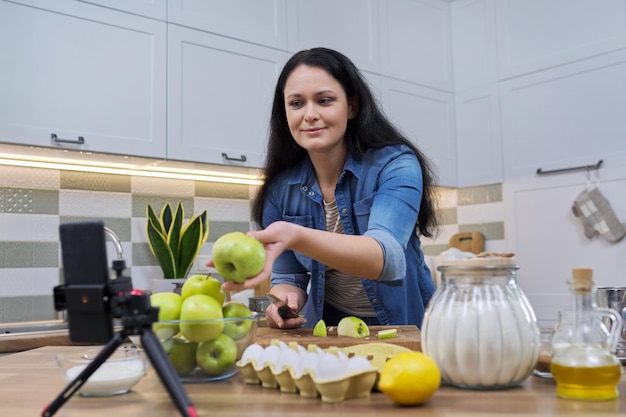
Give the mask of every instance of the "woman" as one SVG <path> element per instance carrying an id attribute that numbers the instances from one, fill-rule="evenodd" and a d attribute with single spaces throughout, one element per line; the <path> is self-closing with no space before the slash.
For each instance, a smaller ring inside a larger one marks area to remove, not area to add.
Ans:
<path id="1" fill-rule="evenodd" d="M 275 88 L 264 182 L 254 202 L 253 217 L 262 230 L 248 233 L 264 244 L 268 256 L 263 272 L 242 285 L 224 283 L 224 289 L 252 288 L 271 275 L 271 293 L 283 300 L 292 311 L 304 313 L 295 318 L 282 318 L 273 304 L 265 311 L 271 327 L 290 328 L 316 324 L 322 317 L 328 325 L 336 325 L 341 318 L 349 315 L 361 317 L 368 325 L 421 325 L 425 307 L 434 291 L 434 284 L 420 248 L 419 234 L 430 237 L 437 226 L 434 206 L 433 173 L 425 156 L 391 124 L 380 110 L 365 80 L 353 63 L 342 54 L 324 47 L 297 52 L 285 65 Z"/>

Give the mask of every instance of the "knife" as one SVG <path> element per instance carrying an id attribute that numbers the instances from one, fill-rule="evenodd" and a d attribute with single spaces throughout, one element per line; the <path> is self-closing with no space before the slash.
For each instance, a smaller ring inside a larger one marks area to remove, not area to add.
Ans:
<path id="1" fill-rule="evenodd" d="M 285 301 L 281 300 L 277 297 L 272 294 L 268 293 L 265 295 L 273 302 L 271 303 L 277 306 L 278 312 L 281 317 L 287 319 L 300 317 L 295 313 L 286 305 Z"/>

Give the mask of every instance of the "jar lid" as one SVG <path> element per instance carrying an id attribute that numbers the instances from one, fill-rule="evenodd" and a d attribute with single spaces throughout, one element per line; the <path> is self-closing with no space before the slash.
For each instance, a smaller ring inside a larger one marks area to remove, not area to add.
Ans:
<path id="1" fill-rule="evenodd" d="M 461 259 L 450 259 L 442 260 L 441 265 L 444 266 L 477 266 L 500 265 L 515 265 L 515 260 L 514 256 L 477 256 L 477 257 Z"/>

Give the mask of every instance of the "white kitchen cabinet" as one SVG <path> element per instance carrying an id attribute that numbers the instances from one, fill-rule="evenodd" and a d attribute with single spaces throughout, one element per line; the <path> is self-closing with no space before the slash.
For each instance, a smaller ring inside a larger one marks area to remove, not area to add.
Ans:
<path id="1" fill-rule="evenodd" d="M 153 18 L 165 21 L 167 17 L 167 8 L 168 0 L 78 0 L 98 5 L 105 7 Z"/>
<path id="2" fill-rule="evenodd" d="M 378 9 L 380 2 L 375 0 L 344 0 L 340 1 L 330 0 L 290 0 L 288 4 L 288 50 L 294 52 L 315 47 L 324 47 L 334 49 L 348 56 L 360 69 L 375 73 L 380 73 L 379 33 Z"/>
<path id="3" fill-rule="evenodd" d="M 168 31 L 168 140 L 167 159 L 196 161 L 241 166 L 259 167 L 263 165 L 274 88 L 277 77 L 287 57 L 285 52 L 170 24 Z"/>
<path id="4" fill-rule="evenodd" d="M 538 168 L 545 170 L 561 169 L 595 164 L 601 159 L 608 165 L 626 165 L 626 119 L 623 112 L 626 107 L 626 49 L 616 52 L 516 78 L 500 83 L 501 116 L 505 179 L 524 176 L 533 176 Z"/>
<path id="5" fill-rule="evenodd" d="M 450 4 L 439 0 L 388 0 L 380 3 L 380 35 L 381 71 L 383 75 L 426 86 L 446 91 L 453 91 L 450 28 Z"/>
<path id="6" fill-rule="evenodd" d="M 253 43 L 285 50 L 287 45 L 286 31 L 287 32 L 286 0 L 231 0 L 227 1 L 219 0 L 168 0 L 168 22 Z"/>
<path id="7" fill-rule="evenodd" d="M 497 17 L 497 43 L 499 63 L 499 75 L 502 80 L 574 62 L 620 49 L 626 48 L 626 0 L 605 0 L 598 2 L 583 0 L 554 0 L 536 1 L 498 0 L 496 9 Z"/>
<path id="8" fill-rule="evenodd" d="M 491 85 L 498 81 L 498 61 L 497 49 L 495 0 L 456 0 L 450 4 L 450 12 L 452 43 L 452 53 L 454 88 L 455 93 L 463 92 L 469 89 Z"/>
<path id="9" fill-rule="evenodd" d="M 2 73 L 0 80 L 0 141 L 5 142 L 96 152 L 138 155 L 165 158 L 166 143 L 165 128 L 166 102 L 166 23 L 76 1 L 62 1 L 25 0 L 18 3 L 0 0 L 0 66 Z M 58 141 L 52 139 L 55 134 Z"/>
<path id="10" fill-rule="evenodd" d="M 488 184 L 501 183 L 503 179 L 502 146 L 500 124 L 500 111 L 498 89 L 497 83 L 488 86 L 471 89 L 455 95 L 455 118 L 458 164 L 458 187 L 465 187 Z"/>
<path id="11" fill-rule="evenodd" d="M 432 160 L 438 176 L 438 186 L 457 186 L 457 167 L 454 110 L 454 94 L 424 87 L 385 77 L 382 77 L 383 106 L 386 113 L 391 119 L 417 146 L 428 157 Z"/>

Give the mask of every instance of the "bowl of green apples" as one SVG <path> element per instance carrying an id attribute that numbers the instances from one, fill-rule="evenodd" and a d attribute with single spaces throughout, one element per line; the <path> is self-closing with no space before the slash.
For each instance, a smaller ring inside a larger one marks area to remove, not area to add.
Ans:
<path id="1" fill-rule="evenodd" d="M 181 382 L 205 382 L 226 379 L 236 374 L 239 368 L 235 365 L 247 347 L 253 343 L 259 318 L 258 313 L 245 316 L 202 320 L 181 320 L 161 321 L 154 323 L 155 333 L 159 339 L 164 350 L 178 374 Z"/>
<path id="2" fill-rule="evenodd" d="M 239 369 L 235 364 L 240 358 L 244 350 L 254 342 L 260 314 L 251 311 L 244 303 L 236 301 L 224 301 L 225 297 L 219 280 L 206 275 L 194 275 L 186 280 L 181 289 L 181 294 L 170 292 L 155 293 L 150 296 L 151 305 L 159 308 L 158 321 L 152 324 L 152 329 L 177 372 L 182 382 L 200 382 L 220 380 L 233 376 Z"/>

